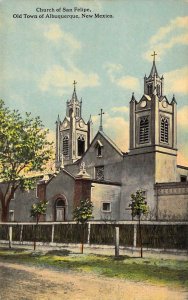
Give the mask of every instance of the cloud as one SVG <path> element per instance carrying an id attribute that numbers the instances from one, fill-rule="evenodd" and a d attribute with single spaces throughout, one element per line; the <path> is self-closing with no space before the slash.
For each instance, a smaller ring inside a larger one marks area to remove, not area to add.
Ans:
<path id="1" fill-rule="evenodd" d="M 98 74 L 94 73 L 85 74 L 82 71 L 75 67 L 69 70 L 67 70 L 61 66 L 57 65 L 53 65 L 42 77 L 39 83 L 39 87 L 41 91 L 45 92 L 51 89 L 55 89 L 58 91 L 56 92 L 64 93 L 66 88 L 71 86 L 74 80 L 78 82 L 80 90 L 81 89 L 87 87 L 93 87 L 97 86 L 101 83 L 100 82 Z"/>
<path id="2" fill-rule="evenodd" d="M 51 24 L 45 28 L 44 35 L 48 40 L 57 42 L 62 41 L 68 45 L 72 50 L 76 50 L 81 49 L 82 45 L 71 33 L 68 33 L 62 30 L 60 26 L 60 25 L 53 23 L 55 24 Z"/>
<path id="3" fill-rule="evenodd" d="M 184 166 L 188 166 L 188 154 L 187 156 L 188 150 L 188 145 L 186 150 L 182 150 L 182 148 L 179 152 L 178 150 L 177 161 L 177 163 L 180 165 Z"/>
<path id="4" fill-rule="evenodd" d="M 117 85 L 125 89 L 130 90 L 137 90 L 135 91 L 139 90 L 140 86 L 139 81 L 136 77 L 130 76 L 124 76 L 116 80 Z"/>
<path id="5" fill-rule="evenodd" d="M 178 127 L 181 127 L 181 129 L 186 129 L 187 131 L 188 125 L 188 105 L 181 107 L 177 112 L 177 119 Z"/>
<path id="6" fill-rule="evenodd" d="M 128 151 L 129 143 L 129 122 L 125 121 L 125 119 L 121 116 L 116 116 L 114 117 L 107 113 L 105 113 L 105 115 L 103 117 L 103 127 L 104 131 L 115 143 L 122 151 Z M 93 116 L 92 117 L 94 127 L 97 131 L 99 127 L 100 117 L 97 115 Z"/>
<path id="7" fill-rule="evenodd" d="M 109 133 L 109 137 L 113 138 L 112 139 L 122 151 L 128 151 L 129 145 L 129 123 L 119 116 L 115 117 L 111 117 L 110 115 L 105 118 L 104 121 L 104 128 L 105 132 Z"/>
<path id="8" fill-rule="evenodd" d="M 116 80 L 117 74 L 121 72 L 123 70 L 123 66 L 121 64 L 107 63 L 104 65 L 104 69 L 106 70 L 109 77 L 112 83 L 113 81 L 113 84 Z"/>
<path id="9" fill-rule="evenodd" d="M 167 25 L 160 28 L 159 29 L 150 39 L 149 44 L 149 49 L 144 54 L 144 58 L 150 61 L 151 53 L 155 48 L 155 51 L 159 53 L 161 58 L 165 53 L 166 55 L 166 49 L 170 49 L 177 45 L 188 45 L 188 16 L 183 16 L 185 17 L 178 17 L 175 19 L 170 21 Z M 159 56 L 157 56 L 158 61 L 159 60 Z"/>
<path id="10" fill-rule="evenodd" d="M 121 113 L 128 113 L 129 111 L 129 107 L 125 106 L 117 106 L 119 107 L 116 106 L 114 107 L 112 107 L 111 110 L 112 111 L 116 113 L 116 112 Z"/>
<path id="11" fill-rule="evenodd" d="M 180 145 L 179 146 L 180 150 L 178 152 L 177 160 L 178 164 L 185 166 L 188 166 L 188 142 L 187 142 L 185 143 L 184 143 Z"/>
<path id="12" fill-rule="evenodd" d="M 111 82 L 124 89 L 129 90 L 139 91 L 140 87 L 140 83 L 138 79 L 138 78 L 129 75 L 123 76 L 121 75 L 126 72 L 123 70 L 123 66 L 120 64 L 106 63 L 104 66 L 111 81 Z"/>
<path id="13" fill-rule="evenodd" d="M 173 92 L 171 93 L 177 93 L 188 94 L 188 66 L 185 66 L 185 67 L 178 69 L 172 71 L 164 74 L 165 80 L 165 89 L 167 93 Z"/>

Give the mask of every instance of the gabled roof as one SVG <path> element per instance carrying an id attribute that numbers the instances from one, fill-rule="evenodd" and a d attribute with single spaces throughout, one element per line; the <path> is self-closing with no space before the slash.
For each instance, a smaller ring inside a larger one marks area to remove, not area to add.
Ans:
<path id="1" fill-rule="evenodd" d="M 107 140 L 110 145 L 111 143 L 111 145 L 119 154 L 123 156 L 123 153 L 115 143 L 102 131 L 98 131 L 96 135 L 93 140 L 94 141 L 97 135 L 100 134 L 104 137 L 103 138 Z"/>
<path id="2" fill-rule="evenodd" d="M 151 97 L 149 95 L 145 94 L 144 93 L 140 100 L 141 102 L 144 98 L 145 99 L 149 101 L 151 101 Z"/>

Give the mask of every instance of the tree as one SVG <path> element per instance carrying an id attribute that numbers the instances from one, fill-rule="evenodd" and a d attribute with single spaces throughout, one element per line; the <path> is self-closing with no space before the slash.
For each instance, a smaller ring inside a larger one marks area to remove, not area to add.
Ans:
<path id="1" fill-rule="evenodd" d="M 36 224 L 34 228 L 34 251 L 36 248 L 36 232 L 38 223 L 41 215 L 43 215 L 47 212 L 46 211 L 48 203 L 47 201 L 43 200 L 44 201 L 39 201 L 39 203 L 33 204 L 31 208 L 31 217 L 32 217 L 36 219 Z"/>
<path id="2" fill-rule="evenodd" d="M 142 234 L 140 221 L 142 216 L 147 214 L 149 210 L 149 208 L 147 204 L 146 198 L 145 198 L 142 190 L 137 190 L 135 194 L 131 194 L 131 202 L 129 205 L 130 208 L 131 206 L 132 216 L 133 217 L 138 217 L 139 227 L 139 235 L 141 247 L 141 257 L 143 257 L 142 240 Z"/>
<path id="3" fill-rule="evenodd" d="M 18 111 L 14 110 L 12 111 L 5 106 L 3 100 L 0 100 L 0 180 L 1 184 L 0 191 L 0 199 L 2 210 L 1 220 L 5 222 L 8 221 L 9 204 L 16 190 L 19 188 L 23 190 L 29 190 L 36 185 L 36 181 L 34 173 L 43 171 L 45 166 L 52 154 L 52 144 L 47 140 L 48 130 L 44 129 L 42 122 L 39 117 L 33 118 L 30 113 L 25 113 L 25 118 L 22 117 Z"/>
<path id="4" fill-rule="evenodd" d="M 85 229 L 84 231 L 85 225 L 86 223 L 87 225 L 88 220 L 92 218 L 93 206 L 92 202 L 88 199 L 84 200 L 81 200 L 80 202 L 80 206 L 76 207 L 73 212 L 73 217 L 75 221 L 79 224 L 81 224 L 82 231 L 81 250 L 82 255 L 83 253 L 84 239 Z"/>

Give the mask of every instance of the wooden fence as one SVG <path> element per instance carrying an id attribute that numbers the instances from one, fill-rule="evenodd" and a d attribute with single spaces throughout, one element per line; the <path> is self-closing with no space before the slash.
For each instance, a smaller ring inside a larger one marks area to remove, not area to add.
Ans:
<path id="1" fill-rule="evenodd" d="M 32 242 L 34 239 L 34 233 L 36 229 L 36 241 L 46 243 L 81 243 L 83 229 L 82 225 L 77 224 L 74 222 L 60 222 L 52 223 L 46 222 L 37 224 L 35 223 L 0 223 L 0 241 L 7 241 L 8 240 L 22 243 L 23 242 Z M 143 244 L 144 248 L 159 249 L 173 249 L 188 250 L 188 222 L 160 222 L 142 221 L 141 224 L 142 230 Z M 138 225 L 136 221 L 108 222 L 100 222 L 94 221 L 84 225 L 84 242 L 89 244 L 106 245 L 113 245 L 115 240 L 115 227 L 118 228 L 119 242 L 120 246 L 129 247 L 139 247 L 140 245 L 139 235 L 137 233 L 138 229 Z"/>

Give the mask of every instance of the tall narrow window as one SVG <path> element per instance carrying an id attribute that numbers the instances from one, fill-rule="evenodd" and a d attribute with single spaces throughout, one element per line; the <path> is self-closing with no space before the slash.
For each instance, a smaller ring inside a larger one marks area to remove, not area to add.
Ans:
<path id="1" fill-rule="evenodd" d="M 102 147 L 99 145 L 98 144 L 97 151 L 97 156 L 100 157 L 102 156 Z"/>
<path id="2" fill-rule="evenodd" d="M 85 151 L 85 140 L 84 136 L 80 135 L 82 136 L 79 136 L 77 141 L 78 147 L 78 156 L 82 156 Z"/>
<path id="3" fill-rule="evenodd" d="M 80 116 L 79 108 L 77 106 L 76 111 L 76 117 L 79 118 Z"/>
<path id="4" fill-rule="evenodd" d="M 166 143 L 168 143 L 168 138 L 169 126 L 169 122 L 167 118 L 162 117 L 161 120 L 160 134 L 160 138 L 161 142 Z"/>
<path id="5" fill-rule="evenodd" d="M 157 85 L 157 95 L 160 96 L 160 85 Z"/>
<path id="6" fill-rule="evenodd" d="M 145 143 L 149 142 L 149 120 L 148 116 L 144 117 L 141 117 L 140 120 L 140 125 L 139 140 L 140 143 Z"/>
<path id="7" fill-rule="evenodd" d="M 64 136 L 63 139 L 63 154 L 64 156 L 68 156 L 69 154 L 69 137 L 68 136 Z"/>
<path id="8" fill-rule="evenodd" d="M 149 85 L 148 86 L 148 95 L 152 95 L 152 84 L 151 84 Z"/>

